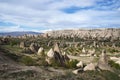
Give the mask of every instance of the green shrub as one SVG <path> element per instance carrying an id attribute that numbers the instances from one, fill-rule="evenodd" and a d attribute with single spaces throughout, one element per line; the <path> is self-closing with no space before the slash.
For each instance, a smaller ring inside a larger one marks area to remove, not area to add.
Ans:
<path id="1" fill-rule="evenodd" d="M 120 65 L 111 60 L 108 62 L 110 66 L 116 68 L 116 69 L 120 69 Z"/>
<path id="2" fill-rule="evenodd" d="M 53 67 L 61 67 L 61 64 L 56 60 L 55 59 L 51 59 L 52 64 L 50 65 Z"/>
<path id="3" fill-rule="evenodd" d="M 73 61 L 66 62 L 66 67 L 69 68 L 76 68 L 76 64 L 80 61 L 75 60 L 71 60 Z"/>
<path id="4" fill-rule="evenodd" d="M 108 49 L 108 50 L 110 53 L 119 52 L 118 50 L 114 49 Z"/>
<path id="5" fill-rule="evenodd" d="M 28 56 L 23 56 L 20 61 L 26 65 L 29 66 L 35 65 L 35 60 Z"/>

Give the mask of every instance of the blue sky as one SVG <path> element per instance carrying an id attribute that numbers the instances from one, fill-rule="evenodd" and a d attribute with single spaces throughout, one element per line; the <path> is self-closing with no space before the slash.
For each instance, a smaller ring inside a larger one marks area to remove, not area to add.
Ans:
<path id="1" fill-rule="evenodd" d="M 22 31 L 30 31 L 43 32 L 53 30 L 69 29 L 84 28 L 107 28 L 111 27 L 120 28 L 120 0 L 0 0 L 0 32 Z"/>

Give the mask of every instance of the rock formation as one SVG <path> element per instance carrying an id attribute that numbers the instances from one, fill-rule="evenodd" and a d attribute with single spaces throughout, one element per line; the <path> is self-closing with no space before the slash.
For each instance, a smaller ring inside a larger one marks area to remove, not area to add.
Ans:
<path id="1" fill-rule="evenodd" d="M 36 53 L 38 51 L 39 47 L 37 43 L 31 43 L 30 47 L 29 47 L 32 52 Z"/>
<path id="2" fill-rule="evenodd" d="M 25 42 L 21 42 L 20 44 L 20 48 L 25 48 L 26 47 Z"/>
<path id="3" fill-rule="evenodd" d="M 84 71 L 81 69 L 78 69 L 71 71 L 75 74 L 79 74 L 77 73 Z"/>
<path id="4" fill-rule="evenodd" d="M 82 68 L 83 68 L 83 62 L 82 61 L 78 61 L 80 62 L 76 64 L 77 67 Z"/>
<path id="5" fill-rule="evenodd" d="M 95 49 L 91 49 L 93 50 L 88 50 L 88 55 L 89 53 L 91 57 L 92 56 L 95 54 Z"/>
<path id="6" fill-rule="evenodd" d="M 84 47 L 83 46 L 82 53 L 86 53 L 86 51 Z"/>
<path id="7" fill-rule="evenodd" d="M 40 47 L 38 50 L 37 55 L 42 56 L 44 56 L 45 55 L 43 47 Z"/>
<path id="8" fill-rule="evenodd" d="M 120 37 L 120 29 L 117 29 L 109 28 L 107 29 L 84 29 L 70 30 L 64 30 L 50 31 L 49 31 L 44 34 L 48 34 L 49 37 L 57 38 L 58 37 L 62 37 L 66 38 L 69 37 L 73 38 L 75 36 L 79 38 L 85 38 L 83 39 L 87 38 L 86 39 L 88 38 L 97 39 L 101 40 L 99 39 L 106 39 L 112 37 L 114 39 Z"/>
<path id="9" fill-rule="evenodd" d="M 105 50 L 103 50 L 98 62 L 97 66 L 101 69 L 104 70 L 110 70 L 110 66 L 108 64 L 108 58 L 107 58 Z"/>
<path id="10" fill-rule="evenodd" d="M 58 45 L 58 43 L 56 43 L 54 47 L 54 50 L 52 49 L 49 50 L 47 54 L 46 60 L 48 63 L 49 64 L 53 64 L 51 63 L 55 62 L 62 66 L 65 66 L 65 62 L 69 61 L 69 58 L 65 53 L 62 55 L 61 51 Z"/>
<path id="11" fill-rule="evenodd" d="M 61 53 L 58 43 L 55 43 L 54 50 L 55 52 L 61 54 Z"/>
<path id="12" fill-rule="evenodd" d="M 48 51 L 47 56 L 50 58 L 54 58 L 54 54 L 55 56 L 53 49 L 52 48 Z"/>
<path id="13" fill-rule="evenodd" d="M 96 68 L 95 64 L 91 63 L 90 64 L 86 64 L 88 65 L 84 67 L 84 71 L 91 70 L 96 70 Z"/>

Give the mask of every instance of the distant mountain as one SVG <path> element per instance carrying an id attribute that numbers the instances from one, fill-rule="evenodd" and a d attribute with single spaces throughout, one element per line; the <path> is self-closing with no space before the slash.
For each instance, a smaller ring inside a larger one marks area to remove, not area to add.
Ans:
<path id="1" fill-rule="evenodd" d="M 17 32 L 18 31 L 14 32 L 0 32 L 0 36 L 8 36 L 6 35 L 15 36 L 21 36 L 25 34 L 30 35 L 38 35 L 43 33 L 41 33 L 29 31 Z"/>

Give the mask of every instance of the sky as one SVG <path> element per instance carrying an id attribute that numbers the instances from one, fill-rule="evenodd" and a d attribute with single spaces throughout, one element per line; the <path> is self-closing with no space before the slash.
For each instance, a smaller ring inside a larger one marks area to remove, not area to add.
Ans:
<path id="1" fill-rule="evenodd" d="M 21 31 L 29 31 L 42 32 L 54 30 L 70 29 L 85 28 L 120 28 L 120 0 L 0 0 L 0 32 L 4 32 Z"/>

